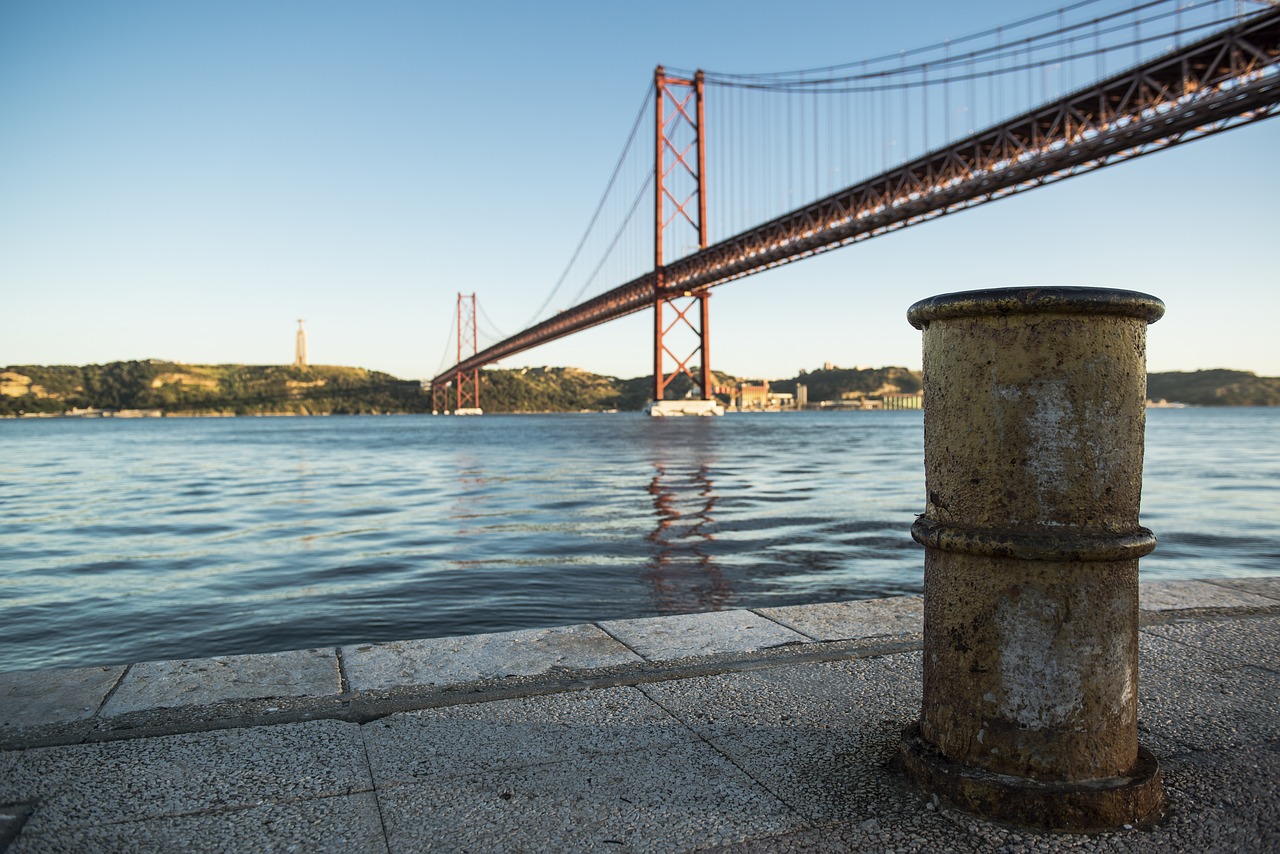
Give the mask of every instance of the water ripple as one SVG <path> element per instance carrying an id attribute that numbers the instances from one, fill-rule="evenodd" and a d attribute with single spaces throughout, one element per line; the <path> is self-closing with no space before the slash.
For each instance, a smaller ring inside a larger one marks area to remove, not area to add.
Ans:
<path id="1" fill-rule="evenodd" d="M 921 414 L 886 412 L 653 420 L 636 415 L 451 418 L 179 419 L 124 421 L 0 421 L 4 567 L 0 572 L 0 670 L 213 655 L 503 630 L 723 608 L 769 606 L 921 592 L 923 560 L 908 528 L 924 504 Z M 1280 410 L 1162 410 L 1149 413 L 1143 521 L 1157 531 L 1161 547 L 1142 563 L 1144 578 L 1275 573 L 1280 562 Z"/>

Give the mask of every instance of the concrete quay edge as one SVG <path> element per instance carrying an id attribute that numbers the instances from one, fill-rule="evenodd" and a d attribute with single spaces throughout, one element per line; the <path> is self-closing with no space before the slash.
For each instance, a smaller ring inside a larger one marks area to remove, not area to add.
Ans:
<path id="1" fill-rule="evenodd" d="M 593 688 L 630 686 L 795 664 L 884 655 L 920 649 L 924 600 L 915 595 L 892 598 L 679 615 L 490 634 L 348 645 L 327 648 L 83 668 L 0 673 L 0 751 L 330 719 L 361 724 L 401 712 Z M 1142 582 L 1139 600 L 1143 627 L 1193 620 L 1210 621 L 1259 614 L 1280 614 L 1280 576 Z"/>
<path id="2" fill-rule="evenodd" d="M 1269 852 L 1280 850 L 1280 816 L 1275 809 L 1280 760 L 1280 577 L 1155 584 L 1143 588 L 1138 726 L 1141 743 L 1159 760 L 1169 807 L 1153 824 L 1089 833 L 1054 833 L 982 819 L 910 784 L 895 756 L 921 709 L 920 599 L 915 597 L 682 617 L 232 658 L 7 675 L 0 696 L 30 735 L 33 721 L 56 725 L 57 687 L 68 681 L 87 698 L 57 744 L 0 751 L 0 851 L 11 854 L 101 851 L 293 851 L 392 854 L 427 851 L 840 852 L 1125 852 Z M 621 663 L 598 662 L 598 642 Z M 27 702 L 9 689 L 25 683 Z"/>

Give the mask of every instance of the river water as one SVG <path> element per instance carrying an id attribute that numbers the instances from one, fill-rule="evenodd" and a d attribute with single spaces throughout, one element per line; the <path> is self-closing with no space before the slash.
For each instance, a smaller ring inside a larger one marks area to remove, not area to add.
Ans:
<path id="1" fill-rule="evenodd" d="M 908 535 L 913 516 L 923 509 L 922 421 L 920 412 L 734 414 L 718 419 L 650 419 L 637 414 L 452 417 L 378 417 L 0 421 L 0 670 L 97 665 L 552 626 L 605 619 L 884 596 L 921 591 L 923 553 Z M 1145 579 L 1280 574 L 1280 409 L 1186 409 L 1149 411 L 1143 521 L 1161 540 L 1140 571 Z"/>

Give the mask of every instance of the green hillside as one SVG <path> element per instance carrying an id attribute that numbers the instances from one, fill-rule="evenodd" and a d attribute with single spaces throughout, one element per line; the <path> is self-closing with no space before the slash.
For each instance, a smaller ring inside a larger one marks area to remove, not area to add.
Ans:
<path id="1" fill-rule="evenodd" d="M 1148 397 L 1153 400 L 1162 400 L 1199 406 L 1280 406 L 1280 377 L 1259 377 L 1251 372 L 1219 369 L 1190 372 L 1175 372 L 1148 374 Z"/>
<path id="2" fill-rule="evenodd" d="M 288 366 L 197 365 L 151 360 L 80 366 L 10 366 L 0 371 L 0 416 L 27 413 L 63 413 L 74 409 L 157 410 L 169 415 L 246 414 L 372 414 L 388 412 L 429 411 L 429 402 L 417 382 L 400 380 L 387 374 L 358 368 L 323 366 L 299 368 Z"/>
<path id="3" fill-rule="evenodd" d="M 594 374 L 575 368 L 540 367 L 508 370 L 500 369 L 486 370 L 481 373 L 481 400 L 483 409 L 490 413 L 601 411 L 605 410 L 640 411 L 652 396 L 653 380 L 651 376 L 623 380 Z M 694 384 L 683 374 L 674 379 L 669 386 L 668 397 L 682 397 Z M 730 385 L 737 383 L 736 377 L 712 370 L 713 384 Z"/>
<path id="4" fill-rule="evenodd" d="M 486 370 L 481 372 L 481 401 L 484 411 L 495 413 L 518 412 L 558 412 L 588 410 L 607 410 L 619 408 L 622 396 L 620 380 L 590 373 L 574 368 L 539 367 L 509 370 Z"/>
<path id="5" fill-rule="evenodd" d="M 431 399 L 418 382 L 360 368 L 317 366 L 298 368 L 286 366 L 200 365 L 151 360 L 80 366 L 10 366 L 0 370 L 0 416 L 68 413 L 75 409 L 134 410 L 173 415 L 335 414 L 422 413 L 431 411 Z M 571 368 L 542 367 L 481 372 L 481 403 L 486 413 L 642 410 L 652 391 L 652 377 L 618 379 Z M 1148 395 L 1151 399 L 1202 406 L 1280 405 L 1280 378 L 1262 377 L 1244 371 L 1210 370 L 1149 374 Z M 899 366 L 869 369 L 822 369 L 770 383 L 771 391 L 794 394 L 798 383 L 807 385 L 809 402 L 914 393 L 921 389 L 921 374 Z M 670 385 L 669 397 L 681 396 L 693 386 L 687 377 L 680 376 Z M 715 371 L 715 385 L 736 385 L 738 378 Z"/>
<path id="6" fill-rule="evenodd" d="M 913 394 L 921 390 L 921 376 L 919 372 L 900 367 L 856 369 L 831 368 L 809 372 L 803 371 L 795 378 L 769 383 L 772 391 L 795 394 L 797 384 L 804 384 L 808 390 L 808 398 L 810 402 L 862 397 L 875 398 L 885 394 Z"/>

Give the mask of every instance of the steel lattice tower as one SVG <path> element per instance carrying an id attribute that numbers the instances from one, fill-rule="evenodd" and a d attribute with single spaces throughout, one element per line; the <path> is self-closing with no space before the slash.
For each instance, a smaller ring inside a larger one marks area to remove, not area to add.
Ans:
<path id="1" fill-rule="evenodd" d="M 702 399 L 712 400 L 712 384 L 709 360 L 709 338 L 708 289 L 686 290 L 668 294 L 664 286 L 664 236 L 669 225 L 676 223 L 695 230 L 698 251 L 707 247 L 705 175 L 706 150 L 704 129 L 703 72 L 698 70 L 692 79 L 667 76 L 663 67 L 655 69 L 656 112 L 655 121 L 655 218 L 654 251 L 655 290 L 654 301 L 654 402 L 663 400 L 668 385 L 682 372 L 692 380 Z M 694 338 L 693 349 L 682 358 L 669 348 L 667 338 L 674 332 Z M 700 363 L 697 376 L 692 372 L 691 364 L 696 357 Z M 668 356 L 674 363 L 674 368 L 667 373 L 666 366 Z M 664 315 L 664 308 L 669 306 L 674 315 Z"/>
<path id="2" fill-rule="evenodd" d="M 442 382 L 440 377 L 432 384 L 433 410 L 440 411 L 480 410 L 480 372 L 478 366 L 468 370 L 457 370 L 447 379 Z M 459 292 L 457 296 L 457 358 L 456 365 L 461 365 L 464 359 L 474 356 L 478 350 L 476 294 L 466 295 Z"/>

